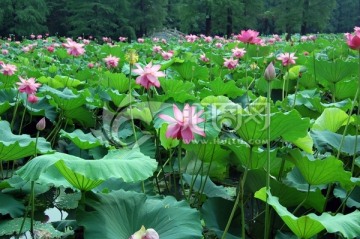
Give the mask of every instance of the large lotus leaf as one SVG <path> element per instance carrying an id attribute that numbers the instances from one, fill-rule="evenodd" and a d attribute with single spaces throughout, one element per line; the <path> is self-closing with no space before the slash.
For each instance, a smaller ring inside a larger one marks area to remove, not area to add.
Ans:
<path id="1" fill-rule="evenodd" d="M 44 76 L 37 78 L 37 81 L 43 84 L 45 84 L 53 88 L 75 87 L 76 87 L 79 85 L 83 84 L 85 83 L 78 80 L 68 76 L 64 76 L 56 75 L 54 78 L 50 77 L 46 77 Z"/>
<path id="2" fill-rule="evenodd" d="M 320 130 L 318 131 L 327 130 L 332 132 L 336 132 L 341 126 L 346 125 L 347 121 L 349 117 L 347 113 L 342 110 L 338 108 L 326 108 L 322 113 L 315 121 L 312 127 L 313 130 Z M 352 122 L 355 120 L 351 117 L 350 122 Z"/>
<path id="3" fill-rule="evenodd" d="M 87 109 L 84 105 L 70 110 L 68 110 L 64 111 L 64 115 L 67 119 L 71 119 L 78 122 L 82 125 L 87 128 L 94 127 L 96 122 L 96 118 L 91 110 Z"/>
<path id="4" fill-rule="evenodd" d="M 77 129 L 71 133 L 66 132 L 63 130 L 60 131 L 61 138 L 62 137 L 63 137 L 67 138 L 72 141 L 75 145 L 81 149 L 89 149 L 94 148 L 98 146 L 102 145 L 102 141 L 98 138 L 95 137 L 90 133 L 85 134 L 82 130 L 78 129 Z"/>
<path id="5" fill-rule="evenodd" d="M 343 135 L 328 131 L 321 131 L 313 130 L 315 131 L 311 131 L 311 135 L 314 140 L 315 146 L 320 150 L 326 151 L 325 150 L 329 151 L 330 145 L 336 151 L 338 151 L 340 147 L 341 143 L 342 136 Z M 344 140 L 341 148 L 340 151 L 349 155 L 354 155 L 354 153 L 359 153 L 360 151 L 360 141 L 359 139 L 358 141 L 356 136 L 348 135 L 344 137 Z"/>
<path id="6" fill-rule="evenodd" d="M 57 116 L 56 108 L 49 103 L 49 99 L 46 98 L 48 97 L 39 97 L 39 101 L 36 103 L 30 104 L 26 104 L 26 106 L 27 110 L 31 112 L 32 115 L 43 116 L 44 116 L 50 120 L 52 122 L 54 122 Z"/>
<path id="7" fill-rule="evenodd" d="M 153 175 L 153 173 L 157 166 L 157 162 L 149 157 L 142 154 L 139 150 L 134 149 L 132 150 L 112 150 L 100 160 L 85 160 L 81 158 L 61 153 L 40 156 L 33 159 L 29 162 L 17 172 L 23 179 L 36 181 L 40 176 L 48 171 L 54 170 L 53 167 L 56 167 L 67 180 L 75 187 L 82 190 L 90 190 L 100 184 L 105 180 L 109 178 L 120 178 L 127 182 L 134 182 L 144 180 Z"/>
<path id="8" fill-rule="evenodd" d="M 285 223 L 292 231 L 299 238 L 303 238 L 305 239 L 310 238 L 326 228 L 319 222 L 310 218 L 307 216 L 303 216 L 299 218 L 290 213 L 285 207 L 280 204 L 279 198 L 272 196 L 269 191 L 266 197 L 266 190 L 267 189 L 263 188 L 255 193 L 255 197 L 267 203 L 272 206 Z"/>
<path id="9" fill-rule="evenodd" d="M 333 83 L 335 83 L 357 73 L 357 70 L 358 64 L 354 62 L 346 62 L 342 60 L 337 60 L 332 62 L 328 61 L 316 60 L 315 62 L 316 72 L 316 76 L 320 79 Z"/>
<path id="10" fill-rule="evenodd" d="M 0 115 L 7 111 L 11 106 L 11 104 L 7 101 L 3 102 L 1 102 L 0 105 Z"/>
<path id="11" fill-rule="evenodd" d="M 298 205 L 307 197 L 307 199 L 304 204 L 304 208 L 312 208 L 318 211 L 318 212 L 322 212 L 324 203 L 325 203 L 325 198 L 322 194 L 320 190 L 316 189 L 312 189 L 312 191 L 310 191 L 308 197 L 306 191 L 300 191 L 296 189 L 278 181 L 272 178 L 271 178 L 270 182 L 270 186 L 272 191 L 275 196 L 279 197 L 282 204 L 287 207 L 294 207 Z M 263 170 L 256 169 L 258 170 L 252 170 L 248 171 L 248 174 L 245 186 L 247 191 L 248 189 L 252 193 L 254 193 L 262 188 L 266 183 L 266 172 Z"/>
<path id="12" fill-rule="evenodd" d="M 352 184 L 350 179 L 351 177 L 351 172 L 345 171 L 342 161 L 337 159 L 333 156 L 330 156 L 324 159 L 313 159 L 308 155 L 302 153 L 297 149 L 290 151 L 288 159 L 292 161 L 300 171 L 307 182 L 311 185 L 318 185 L 327 184 L 335 182 L 339 182 L 343 186 L 349 185 L 350 187 Z"/>
<path id="13" fill-rule="evenodd" d="M 226 82 L 221 78 L 219 77 L 214 80 L 209 82 L 202 82 L 203 85 L 210 90 L 211 94 L 212 95 L 216 96 L 220 96 L 225 95 L 231 98 L 235 98 L 242 95 L 246 92 L 246 90 L 240 88 L 236 85 L 235 81 L 230 81 Z M 209 96 L 209 94 L 202 91 L 202 98 L 206 97 L 204 96 Z"/>
<path id="14" fill-rule="evenodd" d="M 233 151 L 236 157 L 232 157 L 232 163 L 241 171 L 240 167 L 251 169 L 257 169 L 266 168 L 267 162 L 267 151 L 261 148 L 256 146 L 252 147 L 252 148 L 245 144 L 230 144 L 225 146 Z M 281 166 L 282 160 L 276 157 L 277 153 L 277 149 L 270 151 L 271 170 L 272 174 L 278 175 Z M 285 172 L 289 167 L 294 167 L 289 163 L 285 163 L 284 168 Z M 250 150 L 252 151 L 250 155 Z M 251 161 L 249 160 L 251 156 Z"/>
<path id="15" fill-rule="evenodd" d="M 305 137 L 299 138 L 291 142 L 295 145 L 306 152 L 312 154 L 313 152 L 313 147 L 314 143 L 312 138 L 309 132 Z"/>
<path id="16" fill-rule="evenodd" d="M 46 238 L 59 238 L 63 236 L 65 234 L 61 232 L 56 230 L 55 230 L 53 226 L 49 223 L 43 224 L 45 223 L 37 222 L 37 220 L 34 224 L 34 234 L 36 234 L 38 238 L 43 238 L 38 236 L 43 235 L 43 236 L 47 235 L 48 237 Z M 23 220 L 23 218 L 16 218 L 12 220 L 6 220 L 0 221 L 0 236 L 4 236 L 5 235 L 10 236 L 14 234 L 14 233 L 18 233 L 21 227 Z M 23 233 L 30 230 L 31 221 L 30 218 L 26 218 L 24 225 L 21 232 Z"/>
<path id="17" fill-rule="evenodd" d="M 206 228 L 210 229 L 210 230 L 214 231 L 218 238 L 221 238 L 225 229 L 228 219 L 235 203 L 221 198 L 211 198 L 206 200 L 201 209 L 201 213 L 204 220 Z M 241 216 L 239 210 L 235 214 L 229 229 L 226 235 L 225 239 L 240 239 L 241 231 Z"/>
<path id="18" fill-rule="evenodd" d="M 177 202 L 175 198 L 171 197 L 160 198 L 158 197 L 148 197 L 144 194 L 121 190 L 107 194 L 99 194 L 93 199 L 86 199 L 86 205 L 94 210 L 92 211 L 83 211 L 79 212 L 77 217 L 79 224 L 85 228 L 85 238 L 100 238 L 105 239 L 124 238 L 128 238 L 143 226 L 146 228 L 152 228 L 157 231 L 161 239 L 165 239 L 202 238 L 202 229 L 198 212 L 194 209 L 191 209 L 188 204 L 184 201 Z"/>
<path id="19" fill-rule="evenodd" d="M 203 80 L 208 79 L 209 75 L 208 69 L 205 67 L 200 66 L 192 62 L 188 61 L 185 62 L 180 64 L 180 63 L 173 64 L 172 67 L 175 70 L 181 75 L 181 77 L 187 81 L 190 81 L 196 79 L 201 79 Z"/>
<path id="20" fill-rule="evenodd" d="M 219 186 L 214 183 L 213 182 L 209 177 L 198 175 L 182 174 L 183 178 L 185 182 L 189 185 L 193 187 L 193 190 L 197 192 L 201 192 L 210 198 L 216 197 L 220 197 L 225 199 L 228 200 L 233 200 L 233 196 L 230 191 L 229 188 L 225 188 L 224 186 Z"/>
<path id="21" fill-rule="evenodd" d="M 175 100 L 174 101 L 182 103 L 191 100 L 196 100 L 196 96 L 195 98 L 193 91 L 194 92 L 195 85 L 191 82 L 184 82 L 180 80 L 166 79 L 160 79 L 161 87 L 164 91 L 166 96 L 169 98 L 173 98 Z"/>
<path id="22" fill-rule="evenodd" d="M 294 167 L 292 171 L 290 171 L 282 181 L 285 184 L 291 187 L 295 188 L 300 191 L 306 192 L 309 188 L 309 185 L 300 171 L 297 167 Z M 318 189 L 322 190 L 327 188 L 327 185 L 325 184 L 321 185 L 310 185 L 310 191 L 315 191 Z"/>
<path id="23" fill-rule="evenodd" d="M 7 121 L 0 121 L 0 161 L 16 160 L 21 158 L 30 156 L 35 154 L 35 144 L 37 147 L 37 152 L 42 154 L 52 152 L 50 144 L 43 137 L 39 137 L 36 145 L 36 138 L 32 138 L 28 135 L 25 134 L 21 135 L 15 135 L 11 132 L 10 125 Z"/>
<path id="24" fill-rule="evenodd" d="M 79 107 L 85 104 L 86 102 L 86 96 L 90 95 L 88 90 L 77 91 L 73 89 L 66 88 L 61 91 L 47 86 L 43 86 L 40 91 L 43 92 L 51 96 L 59 108 L 63 109 L 64 110 L 71 110 Z"/>
<path id="25" fill-rule="evenodd" d="M 280 137 L 287 141 L 294 141 L 307 135 L 309 126 L 310 124 L 309 119 L 303 119 L 296 110 L 292 110 L 292 111 L 284 113 L 280 112 L 272 113 L 270 118 L 270 125 L 271 135 L 270 140 L 274 140 Z M 241 125 L 237 131 L 238 134 L 247 142 L 255 145 L 258 144 L 262 145 L 266 143 L 267 139 L 267 127 L 269 126 L 267 122 L 265 114 L 257 114 L 256 112 L 252 114 L 242 115 L 242 120 Z"/>
<path id="26" fill-rule="evenodd" d="M 266 188 L 263 188 L 255 193 L 255 197 L 261 200 L 270 204 L 275 210 L 285 223 L 292 231 L 295 234 L 300 238 L 310 238 L 325 229 L 331 233 L 335 233 L 340 232 L 346 238 L 353 238 L 360 235 L 360 211 L 355 211 L 347 215 L 340 214 L 332 215 L 328 213 L 324 213 L 319 216 L 312 213 L 304 216 L 298 217 L 295 216 L 291 213 L 283 206 L 279 202 L 279 198 L 273 196 L 270 192 L 266 193 Z"/>
<path id="27" fill-rule="evenodd" d="M 18 217 L 22 215 L 24 215 L 23 214 L 25 207 L 24 205 L 15 199 L 11 196 L 6 194 L 0 193 L 0 202 L 4 202 L 0 204 L 0 214 L 3 215 L 9 214 L 12 218 Z"/>
<path id="28" fill-rule="evenodd" d="M 114 73 L 107 71 L 106 71 L 101 78 L 102 79 L 100 82 L 104 87 L 109 88 L 115 89 L 119 91 L 119 93 L 124 93 L 128 91 L 130 82 L 126 75 L 122 73 Z"/>
<path id="29" fill-rule="evenodd" d="M 358 87 L 358 81 L 352 78 L 349 79 L 345 79 L 340 81 L 336 83 L 335 87 L 335 91 L 334 94 L 337 99 L 345 99 L 349 98 L 353 99 L 356 93 L 357 88 L 360 87 L 359 85 Z"/>

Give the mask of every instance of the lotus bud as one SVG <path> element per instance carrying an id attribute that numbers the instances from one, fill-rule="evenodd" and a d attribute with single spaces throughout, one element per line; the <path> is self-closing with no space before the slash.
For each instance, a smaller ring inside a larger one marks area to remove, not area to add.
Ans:
<path id="1" fill-rule="evenodd" d="M 273 80 L 276 76 L 276 74 L 274 66 L 272 62 L 270 62 L 270 63 L 265 70 L 264 76 L 267 81 L 269 81 Z"/>
<path id="2" fill-rule="evenodd" d="M 44 130 L 46 126 L 46 121 L 44 116 L 43 118 L 39 120 L 39 121 L 36 125 L 36 129 L 40 131 Z"/>
<path id="3" fill-rule="evenodd" d="M 154 229 L 150 228 L 148 229 L 147 229 L 145 234 L 143 235 L 142 239 L 159 239 L 159 235 L 158 234 Z"/>

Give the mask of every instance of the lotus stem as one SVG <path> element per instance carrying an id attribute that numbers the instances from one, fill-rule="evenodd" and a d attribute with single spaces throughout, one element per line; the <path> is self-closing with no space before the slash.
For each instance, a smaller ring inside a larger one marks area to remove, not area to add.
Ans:
<path id="1" fill-rule="evenodd" d="M 133 116 L 132 105 L 132 93 L 131 80 L 132 64 L 129 64 L 130 71 L 129 78 L 129 102 L 130 116 L 132 128 L 135 140 L 135 146 L 138 146 L 138 144 L 136 132 L 134 120 Z"/>
<path id="2" fill-rule="evenodd" d="M 16 102 L 12 118 L 10 126 L 10 129 L 13 130 L 13 128 L 17 112 L 19 104 L 19 92 L 18 90 L 16 97 Z"/>
<path id="3" fill-rule="evenodd" d="M 271 97 L 271 81 L 268 81 L 267 102 L 266 113 L 267 131 L 267 163 L 266 168 L 267 166 L 266 189 L 267 193 L 270 189 L 270 173 L 271 167 L 270 160 L 271 156 L 270 152 L 271 148 L 270 142 L 271 138 L 271 132 L 270 128 L 271 124 L 270 116 L 271 112 L 271 103 L 270 105 Z M 267 203 L 268 198 L 268 194 L 266 194 L 265 216 L 265 228 L 264 239 L 268 239 L 269 238 L 270 230 L 270 210 L 268 202 Z"/>
<path id="4" fill-rule="evenodd" d="M 27 101 L 25 101 L 25 105 L 21 120 L 19 131 L 19 134 L 21 134 L 23 125 L 23 123 L 26 111 L 27 107 L 26 109 L 27 105 Z"/>
<path id="5" fill-rule="evenodd" d="M 180 184 L 182 192 L 184 197 L 186 198 L 184 186 L 181 170 L 182 163 L 181 165 L 182 157 L 182 142 L 181 140 L 178 146 L 178 164 L 179 170 Z"/>
<path id="6" fill-rule="evenodd" d="M 32 180 L 31 183 L 31 217 L 30 232 L 32 236 L 33 238 L 34 236 L 34 220 L 35 204 L 35 191 L 34 189 L 35 181 Z"/>

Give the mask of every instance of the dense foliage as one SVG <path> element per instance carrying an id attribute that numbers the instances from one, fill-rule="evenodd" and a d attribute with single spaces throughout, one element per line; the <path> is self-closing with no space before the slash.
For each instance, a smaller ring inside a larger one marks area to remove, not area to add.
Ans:
<path id="1" fill-rule="evenodd" d="M 30 232 L 37 238 L 63 238 L 142 239 L 146 238 L 163 239 L 318 238 L 352 238 L 360 236 L 360 126 L 360 27 L 350 34 L 293 35 L 293 42 L 285 41 L 285 34 L 259 38 L 258 32 L 249 29 L 229 38 L 192 35 L 171 39 L 146 38 L 131 42 L 105 40 L 100 43 L 89 39 L 48 37 L 28 39 L 22 41 L 0 40 L 0 237 L 6 238 Z M 93 4 L 94 16 L 98 13 L 117 14 L 110 8 Z M 79 3 L 76 14 L 87 17 L 80 9 L 88 5 Z M 59 219 L 48 213 L 48 208 L 60 213 Z"/>
<path id="2" fill-rule="evenodd" d="M 2 0 L 0 12 L 0 36 L 7 36 L 11 33 L 21 37 L 31 34 L 43 34 L 47 32 L 53 35 L 57 34 L 61 36 L 74 36 L 93 35 L 99 37 L 108 36 L 114 39 L 122 35 L 131 39 L 145 35 L 149 35 L 164 28 L 177 29 L 183 32 L 211 35 L 228 35 L 239 32 L 239 30 L 249 28 L 256 29 L 264 34 L 301 32 L 303 34 L 321 32 L 346 32 L 351 31 L 351 26 L 360 25 L 360 0 L 354 0 L 235 0 L 147 0 L 61 0 Z"/>

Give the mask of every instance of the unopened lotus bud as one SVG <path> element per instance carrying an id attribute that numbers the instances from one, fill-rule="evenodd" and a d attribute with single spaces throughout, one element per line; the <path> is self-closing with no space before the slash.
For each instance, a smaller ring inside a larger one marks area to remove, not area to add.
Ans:
<path id="1" fill-rule="evenodd" d="M 143 235 L 142 239 L 159 239 L 159 235 L 158 234 L 154 229 L 150 228 L 148 229 L 147 229 L 145 234 Z"/>
<path id="2" fill-rule="evenodd" d="M 267 81 L 271 81 L 271 80 L 275 79 L 276 75 L 275 68 L 272 62 L 270 62 L 270 63 L 265 70 L 264 76 Z"/>
<path id="3" fill-rule="evenodd" d="M 46 121 L 44 116 L 43 118 L 39 120 L 39 121 L 36 125 L 36 129 L 40 131 L 44 130 L 46 126 Z"/>

